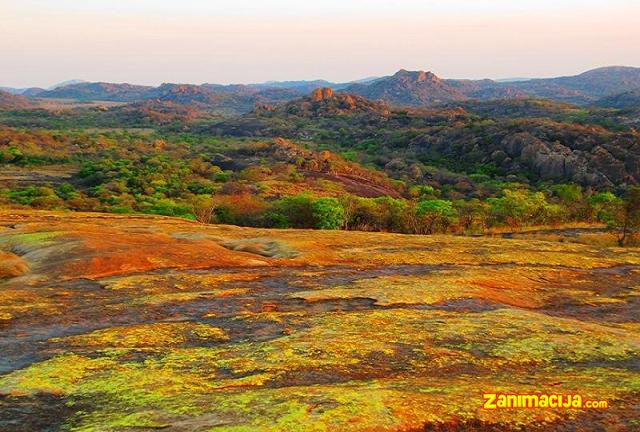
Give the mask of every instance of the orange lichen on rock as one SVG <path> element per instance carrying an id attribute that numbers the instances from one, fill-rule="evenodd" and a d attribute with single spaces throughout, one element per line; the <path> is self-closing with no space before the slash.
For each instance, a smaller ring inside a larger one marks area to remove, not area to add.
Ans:
<path id="1" fill-rule="evenodd" d="M 329 88 L 316 88 L 312 93 L 311 97 L 313 101 L 318 102 L 324 100 L 333 98 L 334 94 L 334 93 L 333 89 Z"/>
<path id="2" fill-rule="evenodd" d="M 640 352 L 637 300 L 640 293 L 640 256 L 638 249 L 521 239 L 420 236 L 340 231 L 274 230 L 198 224 L 164 217 L 16 211 L 10 214 L 0 212 L 0 222 L 7 219 L 16 227 L 0 232 L 0 247 L 29 264 L 29 273 L 0 280 L 0 374 L 0 430 L 18 417 L 23 430 L 43 430 L 42 421 L 65 430 L 204 430 L 213 432 L 331 430 L 349 431 L 484 430 L 635 430 L 640 412 L 635 401 L 640 391 L 636 361 Z M 506 393 L 557 392 L 610 401 L 609 410 L 482 410 L 482 390 Z"/>
<path id="3" fill-rule="evenodd" d="M 25 274 L 29 269 L 28 264 L 21 258 L 12 253 L 0 251 L 0 278 L 16 277 Z"/>

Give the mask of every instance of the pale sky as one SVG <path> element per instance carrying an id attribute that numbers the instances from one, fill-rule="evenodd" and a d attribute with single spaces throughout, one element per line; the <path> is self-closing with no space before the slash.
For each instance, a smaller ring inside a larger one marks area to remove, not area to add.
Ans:
<path id="1" fill-rule="evenodd" d="M 158 85 L 163 82 L 202 83 L 239 83 L 322 78 L 337 82 L 390 74 L 401 68 L 430 70 L 444 78 L 495 78 L 573 75 L 595 67 L 610 65 L 640 66 L 640 0 L 321 0 L 0 0 L 0 85 L 19 87 L 46 86 L 69 79 Z"/>

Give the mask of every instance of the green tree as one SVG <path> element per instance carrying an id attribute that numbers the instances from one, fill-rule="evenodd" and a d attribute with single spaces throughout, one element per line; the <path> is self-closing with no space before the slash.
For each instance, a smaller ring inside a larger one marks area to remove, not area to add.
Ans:
<path id="1" fill-rule="evenodd" d="M 285 197 L 273 203 L 271 219 L 279 220 L 279 227 L 304 228 L 314 228 L 314 220 L 312 206 L 312 198 L 307 194 L 296 195 Z"/>
<path id="2" fill-rule="evenodd" d="M 69 200 L 74 198 L 78 196 L 78 192 L 76 190 L 71 184 L 67 183 L 63 183 L 57 188 L 55 192 L 57 196 L 64 200 Z"/>
<path id="3" fill-rule="evenodd" d="M 610 226 L 615 225 L 616 214 L 619 212 L 619 208 L 622 202 L 621 199 L 611 192 L 601 192 L 589 197 L 588 202 L 592 209 L 598 220 Z"/>
<path id="4" fill-rule="evenodd" d="M 559 206 L 550 204 L 543 192 L 531 192 L 520 189 L 513 190 L 509 189 L 505 189 L 501 198 L 489 198 L 488 201 L 490 205 L 490 213 L 494 220 L 499 224 L 506 224 L 513 228 L 516 228 L 523 225 L 540 224 L 545 224 L 556 221 L 561 215 L 561 209 Z"/>
<path id="5" fill-rule="evenodd" d="M 636 186 L 637 187 L 631 187 L 626 193 L 624 199 L 618 207 L 614 221 L 619 234 L 618 235 L 618 244 L 622 247 L 626 245 L 629 240 L 631 240 L 640 228 L 640 187 Z"/>
<path id="6" fill-rule="evenodd" d="M 455 201 L 454 205 L 459 217 L 459 222 L 462 229 L 466 231 L 484 231 L 487 224 L 487 219 L 488 207 L 485 203 L 476 198 L 469 200 L 459 200 Z"/>
<path id="7" fill-rule="evenodd" d="M 376 207 L 378 229 L 384 231 L 406 233 L 411 231 L 411 225 L 412 225 L 408 219 L 409 213 L 409 207 L 407 201 L 400 199 L 395 199 L 391 197 L 385 196 L 383 197 L 375 198 L 374 200 Z"/>
<path id="8" fill-rule="evenodd" d="M 586 220 L 589 216 L 588 205 L 585 201 L 582 189 L 579 185 L 573 184 L 559 184 L 551 187 L 551 190 L 557 198 L 565 213 L 565 219 L 574 220 Z"/>
<path id="9" fill-rule="evenodd" d="M 315 227 L 321 229 L 326 229 L 333 230 L 342 228 L 345 224 L 345 212 L 343 207 L 337 199 L 333 198 L 319 198 L 314 201 L 311 206 L 313 217 L 315 221 Z"/>
<path id="10" fill-rule="evenodd" d="M 451 201 L 436 199 L 434 200 L 427 200 L 419 202 L 416 208 L 416 214 L 421 224 L 421 231 L 427 234 L 432 234 L 437 231 L 446 231 L 450 226 L 452 224 L 456 222 L 458 214 Z"/>

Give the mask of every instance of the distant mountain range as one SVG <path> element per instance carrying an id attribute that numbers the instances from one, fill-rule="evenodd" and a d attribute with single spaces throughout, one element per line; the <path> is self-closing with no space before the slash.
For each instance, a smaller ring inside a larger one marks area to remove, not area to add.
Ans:
<path id="1" fill-rule="evenodd" d="M 0 91 L 2 91 L 17 95 L 25 96 L 30 97 L 35 97 L 42 93 L 46 92 L 48 90 L 53 90 L 62 87 L 75 84 L 86 83 L 86 81 L 74 79 L 58 83 L 47 88 L 34 87 L 24 88 L 0 87 Z"/>
<path id="2" fill-rule="evenodd" d="M 471 99 L 489 100 L 494 99 L 508 99 L 534 97 L 582 105 L 592 105 L 602 98 L 640 89 L 640 68 L 624 67 L 607 67 L 589 71 L 576 76 L 503 82 L 488 80 L 450 80 L 442 79 L 430 72 L 417 71 L 413 72 L 402 70 L 391 76 L 385 77 L 368 84 L 350 86 L 345 90 L 375 100 L 381 100 L 394 105 L 427 106 L 443 103 Z"/>
<path id="3" fill-rule="evenodd" d="M 47 90 L 38 88 L 22 89 L 0 88 L 6 92 L 28 97 L 70 99 L 85 101 L 139 102 L 151 100 L 196 106 L 201 109 L 220 109 L 238 113 L 250 111 L 255 105 L 272 104 L 289 101 L 309 94 L 312 90 L 321 87 L 361 96 L 373 101 L 380 101 L 394 106 L 426 107 L 470 100 L 484 100 L 542 98 L 584 106 L 595 105 L 617 107 L 639 106 L 637 94 L 640 90 L 640 68 L 626 67 L 607 67 L 592 70 L 575 76 L 542 79 L 484 80 L 465 80 L 443 79 L 431 72 L 401 70 L 390 76 L 368 78 L 347 83 L 334 83 L 322 80 L 268 82 L 259 84 L 235 85 L 205 84 L 200 85 L 184 84 L 163 84 L 157 87 L 126 84 L 84 82 L 75 80 L 59 84 Z"/>

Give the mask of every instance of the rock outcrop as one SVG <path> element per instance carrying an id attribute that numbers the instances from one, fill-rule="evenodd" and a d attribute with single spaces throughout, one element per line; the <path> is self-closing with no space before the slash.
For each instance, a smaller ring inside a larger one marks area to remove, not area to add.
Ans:
<path id="1" fill-rule="evenodd" d="M 334 90 L 330 88 L 318 88 L 313 91 L 311 95 L 312 100 L 316 102 L 319 102 L 324 100 L 331 99 L 334 97 Z"/>

